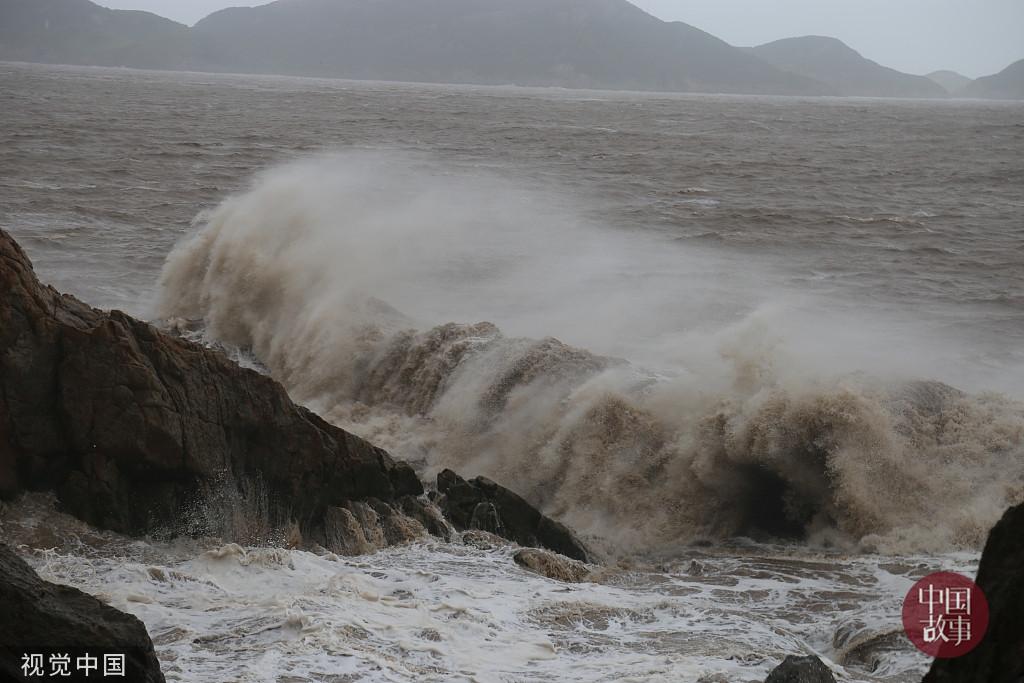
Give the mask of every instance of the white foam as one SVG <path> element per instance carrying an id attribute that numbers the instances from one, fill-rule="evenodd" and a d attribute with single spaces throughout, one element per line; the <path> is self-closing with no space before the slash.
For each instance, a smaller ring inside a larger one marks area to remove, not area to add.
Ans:
<path id="1" fill-rule="evenodd" d="M 732 680 L 760 680 L 787 653 L 818 652 L 843 681 L 876 680 L 854 666 L 844 669 L 832 635 L 846 623 L 861 623 L 861 633 L 876 634 L 899 629 L 900 600 L 917 572 L 940 563 L 970 572 L 970 556 L 888 561 L 908 568 L 895 570 L 882 559 L 810 554 L 791 547 L 741 546 L 705 553 L 692 552 L 660 571 L 605 573 L 604 583 L 562 584 L 527 572 L 511 562 L 511 549 L 488 551 L 431 541 L 354 559 L 269 548 L 244 548 L 231 544 L 183 555 L 180 547 L 153 545 L 135 549 L 148 559 L 163 558 L 166 564 L 139 563 L 130 557 L 43 553 L 31 559 L 43 576 L 105 596 L 113 606 L 139 616 L 150 630 L 169 681 L 327 681 L 343 675 L 366 681 L 472 680 L 477 681 L 680 681 L 720 673 Z M 895 653 L 885 653 L 885 681 L 910 681 L 920 677 L 926 663 L 907 643 Z"/>

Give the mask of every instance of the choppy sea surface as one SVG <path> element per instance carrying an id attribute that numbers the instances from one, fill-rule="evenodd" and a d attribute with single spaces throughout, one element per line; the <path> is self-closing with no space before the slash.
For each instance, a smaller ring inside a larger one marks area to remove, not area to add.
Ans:
<path id="1" fill-rule="evenodd" d="M 1015 103 L 700 96 L 418 85 L 0 64 L 0 226 L 22 242 L 43 280 L 90 303 L 154 320 L 203 319 L 204 335 L 278 377 L 296 399 L 409 460 L 427 477 L 443 466 L 494 477 L 581 532 L 607 563 L 595 582 L 567 586 L 527 573 L 510 561 L 512 549 L 426 542 L 358 558 L 232 543 L 235 539 L 131 540 L 87 528 L 35 497 L 3 509 L 0 530 L 46 578 L 76 585 L 143 619 L 170 680 L 349 681 L 759 680 L 788 653 L 817 652 L 844 681 L 914 681 L 928 668 L 900 631 L 900 600 L 916 578 L 936 569 L 973 573 L 985 532 L 1006 505 L 1024 499 L 1024 108 Z"/>

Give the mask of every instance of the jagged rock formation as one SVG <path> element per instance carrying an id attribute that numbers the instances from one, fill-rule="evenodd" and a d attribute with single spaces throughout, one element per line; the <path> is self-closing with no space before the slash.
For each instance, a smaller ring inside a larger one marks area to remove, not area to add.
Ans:
<path id="1" fill-rule="evenodd" d="M 89 523 L 123 533 L 220 533 L 244 542 L 262 542 L 274 527 L 297 527 L 302 541 L 345 554 L 361 554 L 430 534 L 447 539 L 452 530 L 437 508 L 419 497 L 424 488 L 410 466 L 292 402 L 281 385 L 267 376 L 238 366 L 220 352 L 165 333 L 119 312 L 101 312 L 38 282 L 28 257 L 8 234 L 0 230 L 0 501 L 27 491 L 54 491 L 65 511 Z M 450 471 L 439 478 L 442 506 L 456 527 L 487 530 L 524 545 L 538 545 L 584 560 L 586 550 L 567 528 L 545 516 L 509 490 L 480 477 L 469 484 Z M 213 506 L 212 514 L 189 514 Z M 207 528 L 211 521 L 228 527 Z"/>
<path id="2" fill-rule="evenodd" d="M 409 465 L 394 462 L 386 452 L 328 423 L 293 403 L 275 380 L 238 366 L 220 353 L 171 336 L 119 312 L 101 312 L 39 283 L 25 254 L 9 235 L 0 231 L 0 497 L 8 498 L 28 490 L 54 490 L 66 511 L 90 523 L 124 533 L 142 533 L 162 527 L 182 531 L 181 512 L 207 495 L 227 487 L 268 499 L 263 509 L 277 509 L 314 541 L 324 537 L 328 509 L 370 499 L 384 518 L 382 505 L 404 506 L 400 498 L 422 494 L 422 486 Z"/>
<path id="3" fill-rule="evenodd" d="M 517 494 L 484 477 L 480 477 L 467 481 L 450 470 L 444 470 L 437 476 L 437 504 L 458 530 L 472 529 L 485 531 L 507 538 L 525 546 L 543 547 L 579 561 L 588 561 L 589 553 L 585 546 L 563 525 L 542 514 Z"/>
<path id="4" fill-rule="evenodd" d="M 165 680 L 156 657 L 152 642 L 143 624 L 134 616 L 121 612 L 74 588 L 45 582 L 7 546 L 0 545 L 0 633 L 0 680 L 22 680 L 22 654 L 27 653 L 85 652 L 103 657 L 101 653 L 125 654 L 125 674 L 124 680 L 145 683 L 161 683 Z M 75 663 L 72 659 L 71 670 L 75 670 Z"/>
<path id="5" fill-rule="evenodd" d="M 1018 683 L 1024 679 L 1024 621 L 1021 617 L 1024 612 L 1024 503 L 1009 509 L 991 531 L 982 555 L 976 582 L 986 596 L 990 609 L 988 631 L 979 645 L 967 654 L 953 659 L 937 659 L 924 679 L 924 683 Z"/>
<path id="6" fill-rule="evenodd" d="M 365 501 L 351 501 L 342 506 L 330 506 L 326 512 L 322 542 L 327 548 L 345 555 L 358 555 L 376 551 L 387 546 L 408 543 L 429 534 L 446 539 L 450 538 L 450 529 L 438 510 L 413 496 L 404 496 L 396 507 L 372 498 Z"/>

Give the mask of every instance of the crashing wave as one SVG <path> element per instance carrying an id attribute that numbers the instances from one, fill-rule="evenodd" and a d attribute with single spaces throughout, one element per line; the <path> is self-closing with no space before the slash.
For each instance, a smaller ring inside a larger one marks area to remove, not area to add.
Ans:
<path id="1" fill-rule="evenodd" d="M 444 467 L 490 476 L 520 491 L 551 514 L 614 549 L 637 551 L 708 536 L 788 537 L 906 552 L 980 547 L 987 530 L 1007 505 L 1024 499 L 1024 406 L 999 395 L 969 395 L 937 381 L 873 380 L 860 374 L 838 373 L 814 377 L 788 372 L 759 348 L 745 349 L 743 334 L 722 344 L 718 378 L 684 367 L 657 373 L 548 338 L 507 337 L 492 323 L 424 325 L 382 301 L 394 296 L 409 305 L 408 291 L 426 287 L 431 302 L 475 281 L 460 282 L 457 268 L 473 268 L 472 226 L 494 217 L 494 208 L 453 210 L 431 190 L 400 183 L 401 191 L 376 205 L 364 182 L 326 173 L 323 162 L 297 164 L 262 175 L 249 191 L 230 198 L 206 217 L 195 234 L 171 253 L 162 276 L 160 316 L 204 320 L 208 338 L 251 351 L 297 400 L 413 462 L 428 475 Z M 505 234 L 503 223 L 498 247 L 519 243 L 525 236 Z M 485 243 L 478 251 L 484 260 L 501 250 Z M 412 273 L 403 282 L 392 260 Z M 440 234 L 429 227 L 431 219 L 445 225 Z"/>

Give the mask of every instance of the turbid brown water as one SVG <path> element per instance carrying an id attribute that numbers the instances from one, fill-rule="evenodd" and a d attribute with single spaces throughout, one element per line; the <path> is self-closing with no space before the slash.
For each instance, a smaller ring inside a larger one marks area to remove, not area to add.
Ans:
<path id="1" fill-rule="evenodd" d="M 569 595 L 511 569 L 504 554 L 427 546 L 395 551 L 393 557 L 341 563 L 298 552 L 221 548 L 218 542 L 171 546 L 104 539 L 31 503 L 7 513 L 5 534 L 58 552 L 34 557 L 46 573 L 113 596 L 156 631 L 163 658 L 181 681 L 239 671 L 241 680 L 367 676 L 382 680 L 470 677 L 487 680 L 672 680 L 722 672 L 739 680 L 760 677 L 781 654 L 807 648 L 821 653 L 851 680 L 913 680 L 924 668 L 897 631 L 901 593 L 927 568 L 970 569 L 985 531 L 1006 504 L 1024 497 L 1024 345 L 1024 106 L 1006 103 L 723 97 L 436 86 L 0 64 L 0 225 L 22 241 L 44 279 L 94 304 L 146 316 L 203 317 L 210 337 L 258 358 L 299 399 L 431 472 L 445 464 L 494 475 L 578 528 L 612 559 L 643 568 Z M 20 519 L 50 519 L 58 538 L 48 536 Z M 230 653 L 252 656 L 241 670 Z M 780 533 L 786 545 L 763 544 Z"/>

